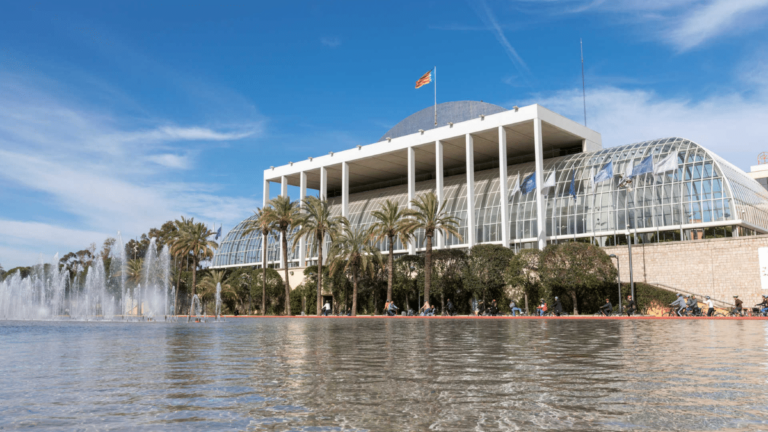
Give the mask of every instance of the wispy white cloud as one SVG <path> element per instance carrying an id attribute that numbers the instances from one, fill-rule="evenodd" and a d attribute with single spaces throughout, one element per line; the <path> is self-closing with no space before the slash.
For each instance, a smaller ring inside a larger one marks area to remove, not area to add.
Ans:
<path id="1" fill-rule="evenodd" d="M 678 136 L 690 139 L 713 151 L 747 172 L 758 152 L 765 147 L 765 138 L 768 134 L 768 98 L 766 93 L 760 93 L 754 97 L 748 97 L 736 92 L 719 94 L 697 101 L 684 98 L 667 98 L 647 90 L 630 90 L 613 87 L 603 87 L 590 90 L 587 100 L 588 126 L 602 134 L 604 147 L 608 147 L 657 138 Z M 581 123 L 583 119 L 581 89 L 571 89 L 543 96 L 533 101 Z"/>
<path id="2" fill-rule="evenodd" d="M 328 47 L 333 48 L 335 48 L 341 45 L 341 39 L 337 37 L 322 37 L 320 40 L 321 44 Z"/>
<path id="3" fill-rule="evenodd" d="M 554 16 L 593 12 L 609 13 L 620 17 L 620 23 L 633 23 L 640 26 L 655 38 L 671 45 L 680 51 L 686 51 L 706 43 L 718 36 L 742 32 L 752 28 L 758 28 L 768 20 L 768 0 L 577 0 L 516 0 L 517 5 L 534 6 L 528 12 L 541 12 L 542 8 Z"/>
<path id="4" fill-rule="evenodd" d="M 494 35 L 497 40 L 501 45 L 505 52 L 517 69 L 519 74 L 524 77 L 527 83 L 530 84 L 530 71 L 524 60 L 520 56 L 505 35 L 503 30 L 497 21 L 493 13 L 484 0 L 480 0 L 470 3 L 475 9 L 478 15 L 485 25 Z"/>
<path id="5" fill-rule="evenodd" d="M 219 222 L 231 226 L 250 214 L 256 203 L 256 199 L 226 196 L 215 183 L 205 183 L 205 176 L 199 176 L 198 183 L 180 181 L 172 182 L 171 170 L 190 169 L 196 166 L 196 159 L 205 146 L 261 136 L 263 120 L 257 117 L 253 121 L 225 128 L 202 125 L 180 126 L 166 120 L 149 118 L 139 119 L 85 108 L 58 94 L 35 86 L 33 82 L 17 80 L 6 74 L 0 82 L 0 171 L 0 188 L 14 189 L 34 198 L 38 206 L 35 210 L 6 212 L 0 207 L 0 244 L 0 262 L 5 267 L 31 263 L 23 260 L 32 255 L 79 250 L 120 230 L 129 238 L 181 215 L 194 216 L 208 222 Z"/>

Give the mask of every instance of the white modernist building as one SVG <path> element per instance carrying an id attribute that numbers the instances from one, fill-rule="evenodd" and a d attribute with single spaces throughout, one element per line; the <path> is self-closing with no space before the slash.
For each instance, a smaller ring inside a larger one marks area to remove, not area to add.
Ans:
<path id="1" fill-rule="evenodd" d="M 311 193 L 329 199 L 333 213 L 347 217 L 352 224 L 364 227 L 374 222 L 369 214 L 388 198 L 407 207 L 418 194 L 432 191 L 461 222 L 462 239 L 437 237 L 436 248 L 470 248 L 479 243 L 493 243 L 515 248 L 544 248 L 548 242 L 577 240 L 592 242 L 600 246 L 746 235 L 768 232 L 768 192 L 742 171 L 697 144 L 681 138 L 669 138 L 604 149 L 599 133 L 536 104 L 510 110 L 482 102 L 464 101 L 437 105 L 439 125 L 435 127 L 432 107 L 411 115 L 389 131 L 379 142 L 265 169 L 263 183 L 265 206 L 270 198 L 270 183 L 280 183 L 280 195 L 288 195 L 288 185 L 299 187 L 299 200 Z M 227 234 L 214 258 L 213 267 L 260 266 L 265 251 L 269 267 L 302 267 L 316 263 L 316 246 L 302 241 L 289 257 L 289 263 L 282 263 L 279 238 L 263 238 L 259 233 L 242 234 L 248 219 Z M 634 177 L 632 183 L 622 182 L 622 175 L 651 156 L 655 163 L 676 152 L 677 168 L 656 174 L 652 173 Z M 554 175 L 555 185 L 525 193 L 511 190 L 532 174 L 538 186 Z M 610 180 L 594 184 L 593 177 L 611 161 L 614 171 Z M 423 248 L 422 236 L 416 244 L 395 246 L 396 254 L 414 254 Z M 388 246 L 383 242 L 378 246 L 385 252 Z"/>

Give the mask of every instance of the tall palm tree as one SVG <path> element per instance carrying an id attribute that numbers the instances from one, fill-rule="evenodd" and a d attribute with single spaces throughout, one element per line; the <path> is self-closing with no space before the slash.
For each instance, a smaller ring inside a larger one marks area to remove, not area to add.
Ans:
<path id="1" fill-rule="evenodd" d="M 181 220 L 176 220 L 173 222 L 176 228 L 169 238 L 168 243 L 170 247 L 170 253 L 174 256 L 177 266 L 178 271 L 176 273 L 176 287 L 174 299 L 174 316 L 179 312 L 178 307 L 178 302 L 180 285 L 180 281 L 182 273 L 182 269 L 184 262 L 183 257 L 188 256 L 189 251 L 174 247 L 175 242 L 179 239 L 183 230 L 187 229 L 193 223 L 193 219 L 187 219 L 183 216 L 181 216 Z"/>
<path id="2" fill-rule="evenodd" d="M 268 253 L 267 242 L 268 238 L 274 231 L 272 223 L 271 207 L 265 207 L 263 208 L 258 208 L 254 213 L 256 217 L 248 220 L 242 233 L 241 237 L 246 235 L 254 231 L 260 232 L 263 236 L 262 253 L 262 296 L 261 309 L 262 315 L 265 315 L 266 305 L 267 264 L 267 251 Z"/>
<path id="3" fill-rule="evenodd" d="M 332 217 L 327 200 L 312 196 L 304 199 L 304 207 L 300 216 L 296 221 L 296 225 L 300 225 L 300 229 L 294 234 L 294 239 L 293 247 L 296 248 L 298 244 L 297 239 L 305 238 L 310 245 L 313 240 L 316 242 L 318 250 L 317 275 L 317 296 L 316 313 L 320 316 L 322 305 L 322 282 L 323 260 L 323 248 L 326 235 L 330 236 L 332 241 L 341 226 L 341 217 Z"/>
<path id="4" fill-rule="evenodd" d="M 357 308 L 357 297 L 360 272 L 369 272 L 373 278 L 375 270 L 375 262 L 382 263 L 381 252 L 370 245 L 370 234 L 368 230 L 357 227 L 352 228 L 344 217 L 342 223 L 343 227 L 332 244 L 329 253 L 331 259 L 330 272 L 335 273 L 340 270 L 350 275 L 353 283 L 353 295 L 351 316 L 356 316 Z"/>
<path id="5" fill-rule="evenodd" d="M 429 302 L 429 293 L 431 285 L 432 263 L 432 254 L 433 238 L 436 231 L 442 232 L 444 236 L 452 234 L 461 240 L 462 238 L 458 230 L 459 224 L 459 220 L 445 211 L 446 201 L 440 204 L 435 194 L 431 192 L 421 195 L 411 201 L 414 209 L 408 212 L 408 215 L 412 217 L 405 222 L 408 232 L 412 234 L 419 229 L 423 229 L 425 234 L 425 278 L 424 295 L 425 301 Z"/>
<path id="6" fill-rule="evenodd" d="M 387 267 L 388 271 L 387 303 L 392 300 L 394 265 L 394 248 L 395 238 L 399 238 L 404 245 L 410 241 L 411 237 L 411 233 L 408 229 L 407 220 L 406 220 L 408 209 L 402 209 L 399 204 L 390 200 L 386 200 L 379 208 L 371 213 L 376 221 L 370 228 L 371 238 L 378 242 L 386 238 L 388 242 L 388 250 L 389 254 Z"/>
<path id="7" fill-rule="evenodd" d="M 178 237 L 173 244 L 173 250 L 177 252 L 183 252 L 191 257 L 193 266 L 192 267 L 193 276 L 192 279 L 192 289 L 190 295 L 190 315 L 192 304 L 191 300 L 196 293 L 196 282 L 197 268 L 200 262 L 205 259 L 213 256 L 214 251 L 218 246 L 217 242 L 207 239 L 216 233 L 207 228 L 204 223 L 195 223 L 192 217 L 188 223 L 182 225 Z"/>
<path id="8" fill-rule="evenodd" d="M 296 221 L 299 219 L 300 213 L 298 202 L 293 201 L 287 196 L 278 196 L 269 202 L 271 209 L 267 217 L 273 230 L 281 233 L 281 242 L 282 260 L 284 264 L 285 307 L 285 315 L 291 315 L 290 300 L 290 287 L 288 278 L 289 274 L 288 267 L 288 240 L 289 230 L 296 225 Z"/>

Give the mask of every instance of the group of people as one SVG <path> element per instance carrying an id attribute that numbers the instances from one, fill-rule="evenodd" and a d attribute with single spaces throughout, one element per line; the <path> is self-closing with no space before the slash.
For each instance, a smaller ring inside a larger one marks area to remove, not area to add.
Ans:
<path id="1" fill-rule="evenodd" d="M 627 305 L 625 309 L 627 316 L 632 316 L 637 313 L 637 304 L 634 300 L 631 295 L 627 295 Z M 613 314 L 613 306 L 610 301 L 610 299 L 606 298 L 606 302 L 599 309 L 599 313 L 604 316 L 609 316 Z"/>

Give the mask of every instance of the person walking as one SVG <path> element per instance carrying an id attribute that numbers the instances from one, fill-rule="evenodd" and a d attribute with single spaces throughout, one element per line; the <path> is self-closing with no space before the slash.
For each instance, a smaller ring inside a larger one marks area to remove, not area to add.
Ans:
<path id="1" fill-rule="evenodd" d="M 554 307 L 554 314 L 559 317 L 561 315 L 562 311 L 562 305 L 560 299 L 559 301 L 559 297 L 556 296 L 555 298 Z"/>
<path id="2" fill-rule="evenodd" d="M 705 302 L 708 306 L 707 316 L 710 317 L 715 313 L 714 303 L 709 296 L 705 296 Z"/>
<path id="3" fill-rule="evenodd" d="M 329 301 L 326 301 L 326 302 L 322 309 L 323 316 L 328 316 L 331 310 L 331 306 Z"/>
<path id="4" fill-rule="evenodd" d="M 635 313 L 636 313 L 637 306 L 631 295 L 628 295 L 627 298 L 628 301 L 627 306 L 627 316 L 631 316 Z"/>
<path id="5" fill-rule="evenodd" d="M 450 299 L 447 299 L 446 307 L 449 316 L 454 316 L 455 314 L 455 308 L 453 304 Z"/>

